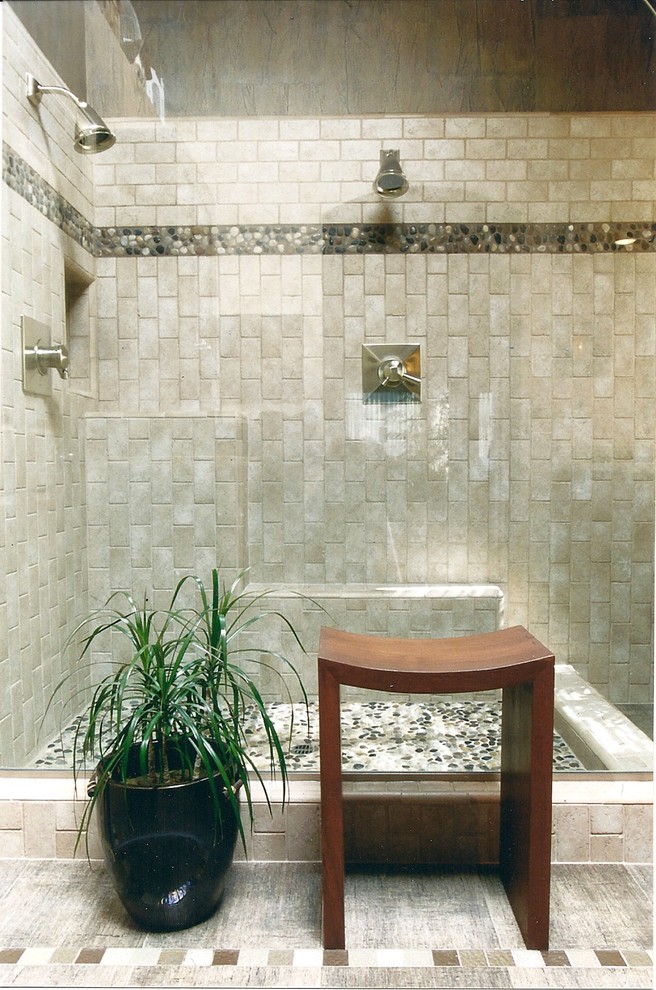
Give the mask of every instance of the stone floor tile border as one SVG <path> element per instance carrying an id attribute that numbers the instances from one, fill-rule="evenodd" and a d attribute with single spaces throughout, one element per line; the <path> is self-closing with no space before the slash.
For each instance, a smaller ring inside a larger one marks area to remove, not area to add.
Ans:
<path id="1" fill-rule="evenodd" d="M 19 967 L 37 965 L 43 966 L 74 965 L 100 967 L 226 967 L 231 968 L 251 966 L 276 967 L 286 966 L 299 969 L 345 967 L 352 969 L 369 968 L 415 968 L 448 967 L 473 969 L 512 968 L 551 969 L 561 967 L 576 969 L 643 969 L 653 967 L 654 955 L 652 950 L 610 947 L 575 949 L 532 950 L 517 948 L 510 949 L 408 948 L 360 948 L 341 950 L 325 950 L 321 948 L 270 949 L 261 947 L 205 947 L 199 948 L 115 947 L 0 947 L 0 965 Z"/>

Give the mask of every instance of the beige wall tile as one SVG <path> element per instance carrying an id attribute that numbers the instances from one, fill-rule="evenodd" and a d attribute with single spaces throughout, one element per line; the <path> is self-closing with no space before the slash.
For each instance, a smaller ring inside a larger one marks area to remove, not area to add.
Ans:
<path id="1" fill-rule="evenodd" d="M 623 840 L 621 835 L 599 835 L 595 834 L 590 836 L 590 861 L 596 863 L 615 863 L 624 861 L 624 849 Z"/>
<path id="2" fill-rule="evenodd" d="M 650 862 L 653 854 L 652 838 L 653 834 L 653 810 L 651 806 L 626 806 L 624 813 L 624 846 L 626 862 Z"/>
<path id="3" fill-rule="evenodd" d="M 0 832 L 0 857 L 9 859 L 22 858 L 26 855 L 24 843 L 24 838 L 22 830 L 1 829 Z"/>
<path id="4" fill-rule="evenodd" d="M 53 827 L 51 803 L 29 802 L 24 805 L 23 814 L 24 854 L 29 858 L 53 858 L 55 854 L 55 833 Z"/>
<path id="5" fill-rule="evenodd" d="M 289 804 L 286 815 L 286 847 L 288 860 L 319 861 L 321 857 L 320 848 L 320 809 L 318 804 Z"/>
<path id="6" fill-rule="evenodd" d="M 560 806 L 555 809 L 555 826 L 557 857 L 557 862 L 588 862 L 590 857 L 589 810 L 586 806 L 581 805 L 577 806 Z"/>
<path id="7" fill-rule="evenodd" d="M 256 833 L 252 834 L 252 849 L 249 858 L 255 861 L 285 861 L 287 857 L 284 833 Z"/>

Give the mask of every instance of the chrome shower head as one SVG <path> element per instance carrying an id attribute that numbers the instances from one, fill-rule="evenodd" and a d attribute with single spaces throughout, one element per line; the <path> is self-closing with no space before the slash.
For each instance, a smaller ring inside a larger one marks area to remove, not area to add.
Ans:
<path id="1" fill-rule="evenodd" d="M 75 141 L 76 150 L 85 153 L 91 154 L 106 150 L 113 146 L 116 140 L 115 136 L 99 115 L 88 104 L 80 103 L 80 110 L 85 122 L 76 124 Z"/>
<path id="2" fill-rule="evenodd" d="M 40 84 L 29 72 L 26 77 L 27 93 L 28 100 L 35 106 L 39 104 L 44 93 L 57 93 L 72 99 L 79 111 L 80 119 L 76 124 L 74 147 L 78 152 L 90 154 L 97 153 L 108 149 L 115 144 L 116 137 L 97 112 L 84 101 L 79 100 L 71 91 L 63 87 L 55 86 L 47 87 Z"/>
<path id="3" fill-rule="evenodd" d="M 381 150 L 379 171 L 373 184 L 374 191 L 385 198 L 399 197 L 409 190 L 409 183 L 400 165 L 399 150 Z"/>

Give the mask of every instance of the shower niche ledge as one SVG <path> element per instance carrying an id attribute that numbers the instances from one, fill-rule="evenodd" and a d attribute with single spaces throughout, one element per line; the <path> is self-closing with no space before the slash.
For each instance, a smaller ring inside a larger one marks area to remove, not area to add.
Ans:
<path id="1" fill-rule="evenodd" d="M 445 637 L 495 631 L 504 624 L 504 593 L 497 584 L 421 584 L 417 583 L 395 584 L 304 584 L 266 585 L 252 582 L 247 589 L 255 593 L 266 590 L 275 598 L 285 601 L 287 608 L 301 595 L 320 604 L 328 614 L 323 624 L 337 624 L 348 614 L 355 621 L 356 613 L 360 613 L 362 627 L 351 631 L 373 631 L 389 636 L 436 635 Z"/>
<path id="2" fill-rule="evenodd" d="M 295 608 L 294 601 L 305 602 L 305 611 L 312 609 L 309 600 L 322 606 L 326 615 L 315 608 L 316 613 L 323 616 L 322 624 L 339 626 L 354 632 L 369 632 L 396 637 L 409 637 L 415 635 L 428 635 L 445 637 L 490 632 L 501 628 L 504 622 L 504 592 L 496 584 L 400 584 L 301 584 L 269 585 L 250 583 L 247 590 L 255 593 L 266 590 L 272 598 L 285 603 L 285 609 Z"/>
<path id="3" fill-rule="evenodd" d="M 472 635 L 476 633 L 494 632 L 504 624 L 504 593 L 497 584 L 300 584 L 270 585 L 255 583 L 248 586 L 249 591 L 255 592 L 268 590 L 271 599 L 285 603 L 285 610 L 300 608 L 294 601 L 301 602 L 305 614 L 312 609 L 323 618 L 321 625 L 335 625 L 353 632 L 372 632 L 384 636 L 408 637 L 425 635 L 446 637 Z M 323 608 L 322 612 L 310 603 L 315 602 Z"/>
<path id="4" fill-rule="evenodd" d="M 304 633 L 305 642 L 312 648 L 317 643 L 321 626 L 326 625 L 356 633 L 368 633 L 396 638 L 426 636 L 446 638 L 487 633 L 498 630 L 504 623 L 504 593 L 497 584 L 421 584 L 417 583 L 379 584 L 317 584 L 261 585 L 257 583 L 248 585 L 248 591 L 269 590 L 269 605 L 277 604 Z M 317 694 L 316 668 L 306 671 L 306 686 L 311 697 Z M 369 695 L 362 688 L 345 688 L 345 695 L 353 701 Z"/>
<path id="5" fill-rule="evenodd" d="M 496 615 L 494 629 L 498 628 L 503 618 L 504 593 L 497 584 L 283 584 L 268 584 L 252 583 L 248 585 L 248 591 L 273 591 L 274 596 L 287 600 L 303 595 L 321 603 L 325 600 L 332 602 L 355 602 L 359 600 L 366 602 L 392 601 L 405 602 L 477 602 L 482 609 L 488 608 Z"/>
<path id="6" fill-rule="evenodd" d="M 294 597 L 300 594 L 315 598 L 344 599 L 370 598 L 375 599 L 490 599 L 502 603 L 504 596 L 500 587 L 494 584 L 461 584 L 457 583 L 441 584 L 368 584 L 362 583 L 332 584 L 290 584 L 278 585 L 250 583 L 248 587 L 250 591 L 273 589 L 275 594 L 281 597 Z"/>

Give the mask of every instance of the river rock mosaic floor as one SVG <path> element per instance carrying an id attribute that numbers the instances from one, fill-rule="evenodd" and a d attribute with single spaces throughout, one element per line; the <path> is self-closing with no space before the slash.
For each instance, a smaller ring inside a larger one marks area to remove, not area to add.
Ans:
<path id="1" fill-rule="evenodd" d="M 405 772 L 416 773 L 497 771 L 500 767 L 500 702 L 460 700 L 454 701 L 441 700 L 426 702 L 374 702 L 342 703 L 342 764 L 345 772 Z M 273 703 L 270 707 L 272 718 L 286 750 L 289 770 L 315 774 L 319 770 L 318 713 L 316 704 L 310 704 L 308 712 L 302 704 Z M 75 729 L 74 723 L 58 738 L 45 747 L 32 764 L 36 768 L 68 769 L 72 764 L 72 746 Z M 269 753 L 264 731 L 254 717 L 245 727 L 256 766 L 265 771 L 269 765 Z M 583 770 L 582 764 L 560 736 L 554 735 L 554 770 L 562 772 Z M 288 744 L 293 721 L 293 737 Z"/>

